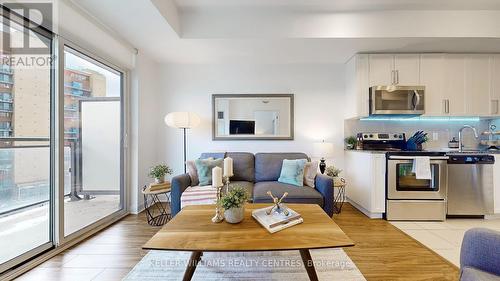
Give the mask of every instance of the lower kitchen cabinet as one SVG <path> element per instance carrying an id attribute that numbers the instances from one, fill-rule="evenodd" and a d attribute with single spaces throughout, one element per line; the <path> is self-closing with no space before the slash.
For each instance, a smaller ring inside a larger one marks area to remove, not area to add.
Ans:
<path id="1" fill-rule="evenodd" d="M 385 185 L 386 163 L 385 153 L 377 153 L 365 151 L 345 151 L 345 175 L 347 183 L 346 193 L 350 203 L 370 218 L 382 218 L 383 213 L 385 213 Z"/>
<path id="2" fill-rule="evenodd" d="M 495 155 L 495 161 L 493 174 L 494 188 L 494 213 L 496 214 L 500 214 L 500 155 Z"/>

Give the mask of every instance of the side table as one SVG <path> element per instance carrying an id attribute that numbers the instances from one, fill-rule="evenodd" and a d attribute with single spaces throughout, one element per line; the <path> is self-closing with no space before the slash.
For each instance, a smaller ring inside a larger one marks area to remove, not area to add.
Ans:
<path id="1" fill-rule="evenodd" d="M 165 207 L 161 201 L 159 196 L 164 194 L 167 200 L 166 203 L 170 204 L 171 201 L 170 196 L 171 186 L 168 182 L 163 189 L 155 190 L 151 191 L 151 185 L 144 186 L 142 191 L 144 198 L 144 205 L 148 224 L 154 226 L 162 226 L 171 219 L 171 214 L 167 211 Z"/>
<path id="2" fill-rule="evenodd" d="M 336 195 L 334 192 L 333 205 L 334 213 L 337 214 L 341 213 L 341 211 L 342 207 L 346 200 L 345 187 L 346 189 L 346 182 L 344 178 L 339 178 L 335 179 L 334 177 L 334 191 L 335 193 L 335 188 L 339 189 Z"/>

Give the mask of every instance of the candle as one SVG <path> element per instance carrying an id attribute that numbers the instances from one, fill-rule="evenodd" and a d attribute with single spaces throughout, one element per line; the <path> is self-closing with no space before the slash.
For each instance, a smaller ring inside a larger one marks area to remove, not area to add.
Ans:
<path id="1" fill-rule="evenodd" d="M 224 177 L 229 177 L 233 176 L 233 159 L 229 157 L 228 157 L 224 159 Z"/>
<path id="2" fill-rule="evenodd" d="M 215 187 L 219 187 L 223 186 L 222 175 L 222 169 L 219 167 L 214 167 L 212 170 L 212 186 Z"/>

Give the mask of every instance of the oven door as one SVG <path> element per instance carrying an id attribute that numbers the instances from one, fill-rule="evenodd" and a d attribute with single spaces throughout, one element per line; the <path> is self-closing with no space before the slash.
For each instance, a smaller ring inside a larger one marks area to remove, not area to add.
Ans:
<path id="1" fill-rule="evenodd" d="M 413 157 L 395 156 L 391 156 L 388 161 L 388 168 L 387 166 L 388 176 L 387 181 L 388 199 L 430 199 L 441 200 L 446 198 L 447 186 L 447 157 L 431 157 L 430 166 L 431 164 L 431 179 L 417 179 L 415 173 L 412 172 L 413 164 Z"/>

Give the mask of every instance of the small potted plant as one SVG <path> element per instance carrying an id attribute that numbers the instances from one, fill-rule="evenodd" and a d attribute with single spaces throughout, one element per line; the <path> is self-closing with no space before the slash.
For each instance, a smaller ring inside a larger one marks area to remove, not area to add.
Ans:
<path id="1" fill-rule="evenodd" d="M 245 189 L 239 186 L 235 186 L 227 193 L 222 197 L 221 201 L 221 205 L 224 210 L 224 216 L 225 220 L 229 223 L 234 223 L 232 224 L 238 223 L 242 221 L 244 217 L 244 205 L 247 200 L 249 195 Z"/>
<path id="2" fill-rule="evenodd" d="M 326 169 L 326 175 L 332 177 L 334 181 L 334 185 L 338 185 L 341 183 L 341 179 L 340 179 L 339 175 L 342 171 L 343 170 L 339 169 L 332 165 L 333 166 L 328 166 Z"/>
<path id="3" fill-rule="evenodd" d="M 164 164 L 159 164 L 150 168 L 149 176 L 154 179 L 156 184 L 163 183 L 165 180 L 165 175 L 171 175 L 173 172 L 173 170 L 168 166 Z"/>
<path id="4" fill-rule="evenodd" d="M 357 140 L 354 136 L 350 136 L 350 137 L 345 138 L 346 148 L 350 150 L 354 149 L 356 145 L 357 141 Z"/>

